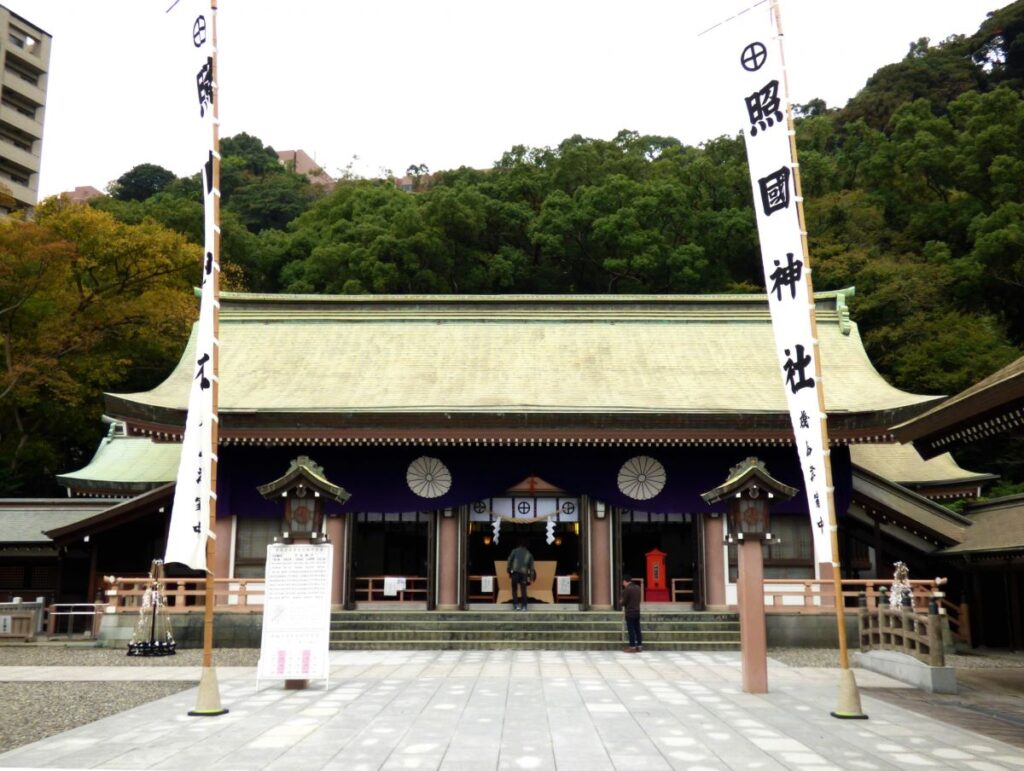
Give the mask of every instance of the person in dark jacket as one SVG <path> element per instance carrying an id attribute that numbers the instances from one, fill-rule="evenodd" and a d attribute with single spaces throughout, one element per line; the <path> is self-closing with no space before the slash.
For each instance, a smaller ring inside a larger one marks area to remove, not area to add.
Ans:
<path id="1" fill-rule="evenodd" d="M 525 541 L 520 541 L 510 554 L 507 560 L 507 570 L 511 580 L 513 606 L 513 610 L 527 611 L 527 587 L 536 577 L 534 558 L 526 546 Z"/>
<path id="2" fill-rule="evenodd" d="M 640 586 L 633 582 L 631 576 L 627 574 L 623 576 L 621 599 L 629 641 L 629 647 L 624 648 L 624 652 L 633 653 L 638 653 L 642 651 L 642 641 L 640 621 L 641 591 Z"/>

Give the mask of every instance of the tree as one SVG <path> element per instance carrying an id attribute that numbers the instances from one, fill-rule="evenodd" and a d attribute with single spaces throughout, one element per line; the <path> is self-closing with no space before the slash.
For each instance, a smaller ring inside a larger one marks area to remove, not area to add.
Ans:
<path id="1" fill-rule="evenodd" d="M 319 188 L 313 185 L 303 176 L 288 172 L 265 175 L 236 188 L 224 207 L 235 213 L 239 219 L 251 232 L 256 233 L 269 228 L 282 229 L 304 212 L 319 195 Z"/>
<path id="2" fill-rule="evenodd" d="M 199 278 L 201 252 L 178 235 L 150 221 L 137 225 L 120 224 L 112 216 L 89 207 L 52 199 L 37 207 L 35 223 L 8 220 L 0 223 L 0 338 L 4 355 L 0 377 L 0 462 L 7 473 L 0 475 L 1 495 L 54 493 L 55 474 L 83 465 L 95 448 L 104 390 L 149 388 L 160 381 L 180 354 L 196 307 L 190 288 Z"/>
<path id="3" fill-rule="evenodd" d="M 166 189 L 177 178 L 172 172 L 158 165 L 146 163 L 136 166 L 119 177 L 110 187 L 111 194 L 116 198 L 123 201 L 142 201 Z"/>

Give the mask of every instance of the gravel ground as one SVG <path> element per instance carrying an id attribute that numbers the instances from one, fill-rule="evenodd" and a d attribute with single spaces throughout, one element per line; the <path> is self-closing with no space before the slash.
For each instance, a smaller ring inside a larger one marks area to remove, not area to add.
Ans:
<path id="1" fill-rule="evenodd" d="M 839 649 L 795 648 L 771 648 L 768 652 L 768 656 L 788 666 L 795 667 L 815 667 L 830 668 L 839 666 Z M 947 654 L 945 658 L 947 666 L 951 666 L 957 669 L 980 669 L 1024 667 L 1024 654 L 994 653 L 978 653 L 974 654 Z M 855 652 L 851 648 L 850 653 Z"/>
<path id="2" fill-rule="evenodd" d="M 171 656 L 155 657 L 127 656 L 125 648 L 104 648 L 71 646 L 50 643 L 39 645 L 0 645 L 0 666 L 202 666 L 202 649 L 184 649 Z M 256 666 L 259 655 L 259 649 L 214 649 L 214 666 Z"/>
<path id="3" fill-rule="evenodd" d="M 0 753 L 18 747 L 192 687 L 193 682 L 0 682 L 0 703 L 5 707 L 0 712 Z"/>
<path id="4" fill-rule="evenodd" d="M 195 683 L 175 681 L 129 682 L 0 682 L 0 753 L 15 748 L 195 686 Z M 124 649 L 111 649 L 53 644 L 35 645 L 0 645 L 0 666 L 145 666 L 202 666 L 202 649 L 188 649 L 167 657 L 128 657 Z M 255 666 L 259 655 L 258 649 L 216 649 L 214 653 L 214 666 Z"/>
<path id="5" fill-rule="evenodd" d="M 0 753 L 192 687 L 190 682 L 3 682 L 0 673 Z M 128 657 L 123 649 L 109 649 L 51 644 L 37 645 L 0 645 L 0 666 L 201 666 L 202 651 L 197 649 L 182 650 L 172 657 Z M 811 649 L 777 648 L 769 650 L 770 657 L 788 666 L 838 667 L 838 651 L 834 649 Z M 1024 667 L 1024 655 L 1020 654 L 947 655 L 949 665 L 962 669 Z M 217 649 L 214 653 L 214 666 L 255 666 L 260 652 L 256 649 Z"/>

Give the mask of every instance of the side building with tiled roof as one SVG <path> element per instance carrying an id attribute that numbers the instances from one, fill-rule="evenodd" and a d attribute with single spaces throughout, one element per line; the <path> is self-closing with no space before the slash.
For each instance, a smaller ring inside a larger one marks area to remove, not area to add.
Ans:
<path id="1" fill-rule="evenodd" d="M 962 576 L 964 598 L 970 604 L 973 634 L 977 643 L 994 647 L 1024 648 L 1024 496 L 1014 495 L 969 504 L 963 509 L 968 525 L 960 542 L 946 545 L 937 555 Z M 892 431 L 899 441 L 911 443 L 925 457 L 932 457 L 969 444 L 979 444 L 996 453 L 999 443 L 995 440 L 1024 436 L 1024 360 L 1023 356 L 964 390 L 933 406 L 918 416 L 895 426 Z"/>

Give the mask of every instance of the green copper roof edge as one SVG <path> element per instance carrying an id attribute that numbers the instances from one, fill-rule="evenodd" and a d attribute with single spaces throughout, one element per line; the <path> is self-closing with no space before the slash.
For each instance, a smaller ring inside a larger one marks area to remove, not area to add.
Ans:
<path id="1" fill-rule="evenodd" d="M 535 305 L 550 303 L 585 304 L 670 303 L 713 303 L 724 302 L 765 303 L 767 295 L 760 293 L 741 294 L 737 293 L 707 294 L 522 294 L 499 295 L 495 294 L 408 294 L 362 295 L 292 294 L 221 292 L 220 297 L 221 303 L 253 302 L 292 303 L 296 304 L 313 303 L 333 303 L 357 305 L 380 303 L 413 304 L 477 303 L 494 305 L 512 303 L 524 303 Z M 855 288 L 848 288 L 815 292 L 815 300 L 837 299 L 837 303 L 845 304 L 845 298 L 854 296 Z"/>

